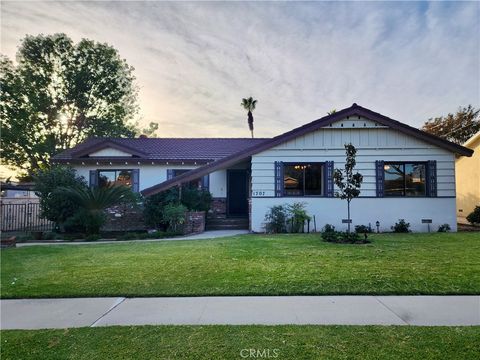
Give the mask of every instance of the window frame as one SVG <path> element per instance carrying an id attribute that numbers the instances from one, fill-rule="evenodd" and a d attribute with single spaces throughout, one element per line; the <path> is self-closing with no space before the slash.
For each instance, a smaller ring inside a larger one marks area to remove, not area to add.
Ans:
<path id="1" fill-rule="evenodd" d="M 130 173 L 131 185 L 130 183 L 129 187 L 133 192 L 134 184 L 134 176 L 133 174 L 135 169 L 131 168 L 127 169 L 120 169 L 114 168 L 116 169 L 96 169 L 96 182 L 97 182 L 96 186 L 99 187 L 100 187 L 100 173 L 103 172 L 114 172 L 112 171 L 118 172 L 125 171 L 129 171 Z M 117 174 L 115 174 L 115 178 L 117 178 Z"/>
<path id="2" fill-rule="evenodd" d="M 387 165 L 396 165 L 400 164 L 404 166 L 407 165 L 423 165 L 425 169 L 425 194 L 423 195 L 415 196 L 407 195 L 406 188 L 406 174 L 404 174 L 403 179 L 403 189 L 404 195 L 387 195 L 386 185 L 385 170 L 384 170 L 383 188 L 384 186 L 383 193 L 383 197 L 388 198 L 425 198 L 430 197 L 429 194 L 430 190 L 429 189 L 429 179 L 430 175 L 429 172 L 428 161 L 384 161 L 384 167 Z"/>
<path id="3" fill-rule="evenodd" d="M 320 198 L 327 197 L 325 178 L 325 167 L 326 161 L 321 162 L 317 161 L 311 162 L 299 161 L 301 162 L 283 162 L 283 168 L 282 173 L 283 177 L 282 182 L 282 197 L 295 198 Z M 305 185 L 306 181 L 305 176 L 305 169 L 303 169 L 304 173 L 303 180 L 303 195 L 287 195 L 285 191 L 285 181 L 284 183 L 285 175 L 285 168 L 288 166 L 302 165 L 303 164 L 307 165 L 309 164 L 313 165 L 313 164 L 321 166 L 321 195 L 305 195 Z"/>

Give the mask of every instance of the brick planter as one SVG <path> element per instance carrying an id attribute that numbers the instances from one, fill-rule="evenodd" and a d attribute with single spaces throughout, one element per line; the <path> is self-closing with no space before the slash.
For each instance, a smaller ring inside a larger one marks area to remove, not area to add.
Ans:
<path id="1" fill-rule="evenodd" d="M 204 232 L 205 228 L 205 221 L 206 215 L 205 211 L 193 212 L 195 211 L 189 211 L 191 212 L 186 212 L 186 217 L 185 222 L 183 226 L 183 234 L 192 234 Z"/>
<path id="2" fill-rule="evenodd" d="M 16 247 L 16 237 L 14 236 L 4 239 L 1 239 L 0 242 L 0 247 L 3 248 Z"/>

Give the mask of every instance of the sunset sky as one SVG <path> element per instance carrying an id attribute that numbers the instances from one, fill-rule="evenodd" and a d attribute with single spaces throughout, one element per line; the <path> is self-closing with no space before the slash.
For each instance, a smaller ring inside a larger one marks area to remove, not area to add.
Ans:
<path id="1" fill-rule="evenodd" d="M 75 40 L 84 37 L 113 45 L 134 68 L 139 88 L 140 122 L 145 125 L 152 121 L 160 123 L 159 135 L 163 137 L 249 137 L 245 111 L 240 107 L 241 97 L 252 96 L 259 100 L 255 116 L 255 132 L 258 137 L 274 136 L 325 115 L 328 110 L 345 108 L 354 102 L 414 126 L 420 126 L 426 119 L 455 111 L 461 104 L 479 106 L 480 20 L 480 6 L 478 2 L 327 2 L 291 3 L 287 2 L 239 3 L 213 2 L 191 3 L 128 2 L 1 2 L 1 53 L 13 58 L 21 39 L 27 34 L 64 32 Z"/>

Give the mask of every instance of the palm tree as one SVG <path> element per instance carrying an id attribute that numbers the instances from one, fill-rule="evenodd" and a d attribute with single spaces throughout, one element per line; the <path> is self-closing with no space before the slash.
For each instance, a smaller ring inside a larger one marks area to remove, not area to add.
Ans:
<path id="1" fill-rule="evenodd" d="M 134 195 L 130 188 L 123 185 L 108 184 L 107 186 L 101 187 L 84 188 L 76 187 L 59 187 L 56 191 L 74 202 L 78 207 L 78 215 L 82 220 L 88 234 L 98 234 L 102 225 L 105 223 L 105 209 L 126 202 L 132 202 L 134 199 Z"/>
<path id="2" fill-rule="evenodd" d="M 255 100 L 251 97 L 247 98 L 243 98 L 242 101 L 241 105 L 244 109 L 248 110 L 248 123 L 252 138 L 254 138 L 254 132 L 253 134 L 254 126 L 253 124 L 254 120 L 252 113 L 256 106 L 257 100 Z"/>

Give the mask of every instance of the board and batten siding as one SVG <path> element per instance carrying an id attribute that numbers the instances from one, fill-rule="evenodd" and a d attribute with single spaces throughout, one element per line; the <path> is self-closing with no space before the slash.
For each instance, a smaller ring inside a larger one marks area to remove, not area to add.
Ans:
<path id="1" fill-rule="evenodd" d="M 361 188 L 361 199 L 352 200 L 352 204 L 370 200 L 368 207 L 379 207 L 384 212 L 392 212 L 394 207 L 403 203 L 405 212 L 395 212 L 392 219 L 408 218 L 407 208 L 411 215 L 415 208 L 423 209 L 420 215 L 427 219 L 429 214 L 428 205 L 436 207 L 440 205 L 439 198 L 443 198 L 442 206 L 445 217 L 436 212 L 435 217 L 442 223 L 449 223 L 452 228 L 457 228 L 454 219 L 455 213 L 455 155 L 448 151 L 404 134 L 396 130 L 377 125 L 369 120 L 355 117 L 355 119 L 346 119 L 294 139 L 252 156 L 252 227 L 254 231 L 262 231 L 264 215 L 270 205 L 298 201 L 306 202 L 308 207 L 316 207 L 321 204 L 328 205 L 323 211 L 335 211 L 337 205 L 347 207 L 341 199 L 333 199 L 306 197 L 285 197 L 275 198 L 275 162 L 317 162 L 334 161 L 334 168 L 343 169 L 345 162 L 345 153 L 344 144 L 351 143 L 357 148 L 356 169 L 364 178 Z M 434 159 L 437 163 L 437 198 L 376 198 L 375 160 L 391 161 L 424 162 Z M 345 227 L 341 222 L 343 211 L 335 215 L 340 223 L 330 222 L 341 228 Z M 418 231 L 426 231 L 422 226 Z M 388 223 L 388 229 L 394 223 Z M 361 222 L 365 224 L 365 218 Z M 327 222 L 321 222 L 322 226 Z"/>

